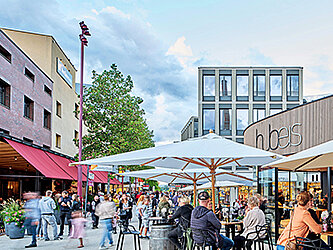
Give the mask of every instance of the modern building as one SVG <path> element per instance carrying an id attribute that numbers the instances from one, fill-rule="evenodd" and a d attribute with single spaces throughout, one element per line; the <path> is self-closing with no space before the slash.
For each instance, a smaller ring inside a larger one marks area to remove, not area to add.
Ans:
<path id="1" fill-rule="evenodd" d="M 198 67 L 198 137 L 207 134 L 211 128 L 215 133 L 238 142 L 243 142 L 243 130 L 250 124 L 266 117 L 287 109 L 297 106 L 303 103 L 303 67 Z M 187 137 L 182 135 L 182 139 Z"/>
<path id="2" fill-rule="evenodd" d="M 76 70 L 74 66 L 56 41 L 52 36 L 28 32 L 9 29 L 2 29 L 46 74 L 53 82 L 53 89 L 47 90 L 49 95 L 53 98 L 52 105 L 52 113 L 51 124 L 52 130 L 51 149 L 57 152 L 72 156 L 76 154 L 78 150 L 73 141 L 74 138 L 78 138 L 79 124 L 78 116 L 73 111 L 78 111 L 79 107 L 78 103 L 79 101 L 78 96 L 75 91 L 75 78 Z"/>
<path id="3" fill-rule="evenodd" d="M 295 107 L 265 118 L 253 123 L 244 130 L 244 143 L 251 146 L 287 156 L 304 150 L 331 140 L 333 139 L 333 95 L 331 95 Z M 257 167 L 258 179 L 258 191 L 268 198 L 268 213 L 272 215 L 272 220 L 275 220 L 275 214 L 274 207 L 277 206 L 276 201 L 277 194 L 274 190 L 281 190 L 286 200 L 294 201 L 298 192 L 302 190 L 309 190 L 314 194 L 315 200 L 323 200 L 324 196 L 328 194 L 328 182 L 327 171 L 323 172 L 298 172 L 278 171 L 275 169 Z M 275 228 L 275 233 L 280 229 Z M 283 174 L 284 180 L 280 179 Z M 331 175 L 331 184 L 333 179 Z M 278 178 L 278 182 L 274 181 Z"/>
<path id="4" fill-rule="evenodd" d="M 181 141 L 187 140 L 187 139 L 195 137 L 198 137 L 198 117 L 194 116 L 192 116 L 188 121 L 184 127 L 181 132 Z"/>

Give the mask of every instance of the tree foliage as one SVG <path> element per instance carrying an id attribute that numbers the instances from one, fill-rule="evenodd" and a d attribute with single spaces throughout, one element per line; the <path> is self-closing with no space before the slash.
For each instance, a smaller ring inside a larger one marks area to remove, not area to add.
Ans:
<path id="1" fill-rule="evenodd" d="M 130 76 L 124 77 L 115 64 L 112 64 L 109 71 L 106 70 L 99 74 L 94 71 L 92 77 L 93 81 L 91 87 L 85 88 L 83 98 L 83 119 L 88 132 L 83 138 L 83 145 L 82 158 L 87 159 L 122 153 L 154 146 L 153 137 L 153 132 L 149 130 L 144 116 L 145 112 L 139 105 L 144 101 L 140 98 L 131 94 L 134 85 Z"/>

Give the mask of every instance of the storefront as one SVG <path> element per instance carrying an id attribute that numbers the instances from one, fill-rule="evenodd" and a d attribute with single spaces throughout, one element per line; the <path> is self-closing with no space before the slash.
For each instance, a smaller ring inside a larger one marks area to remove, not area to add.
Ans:
<path id="1" fill-rule="evenodd" d="M 287 156 L 326 142 L 333 139 L 333 96 L 329 96 L 293 108 L 268 117 L 248 126 L 244 132 L 244 143 L 251 146 L 283 155 Z M 325 207 L 325 203 L 328 193 L 327 182 L 328 184 L 327 172 L 297 172 L 279 171 L 276 169 L 263 169 L 259 165 L 257 168 L 258 183 L 258 192 L 267 198 L 267 209 L 266 213 L 267 217 L 271 219 L 273 236 L 277 237 L 276 232 L 281 233 L 285 225 L 284 220 L 288 219 L 290 210 L 295 202 L 296 195 L 301 191 L 308 190 L 314 195 L 314 199 L 318 212 Z"/>

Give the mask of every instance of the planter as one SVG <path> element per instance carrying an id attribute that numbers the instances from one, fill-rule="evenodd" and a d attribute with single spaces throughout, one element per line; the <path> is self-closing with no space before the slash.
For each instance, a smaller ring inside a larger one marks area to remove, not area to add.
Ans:
<path id="1" fill-rule="evenodd" d="M 8 234 L 10 239 L 16 239 L 23 238 L 24 236 L 24 228 L 20 228 L 16 226 L 14 222 L 11 223 L 7 225 L 8 229 Z"/>
<path id="2" fill-rule="evenodd" d="M 8 230 L 8 225 L 10 224 L 4 223 L 5 227 L 5 233 L 7 237 L 9 235 Z"/>

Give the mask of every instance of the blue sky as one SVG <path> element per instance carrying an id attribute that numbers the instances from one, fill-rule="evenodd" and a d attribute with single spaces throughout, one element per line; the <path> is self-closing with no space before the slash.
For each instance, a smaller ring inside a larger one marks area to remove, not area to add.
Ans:
<path id="1" fill-rule="evenodd" d="M 176 1 L 172 0 L 166 1 L 149 0 L 137 1 L 126 0 L 118 1 L 84 0 L 0 0 L 0 26 L 53 35 L 78 69 L 79 67 L 79 45 L 78 36 L 79 31 L 78 21 L 85 20 L 91 30 L 92 36 L 89 40 L 89 46 L 86 51 L 86 65 L 85 76 L 86 82 L 90 82 L 91 70 L 101 71 L 108 68 L 112 63 L 116 63 L 124 74 L 131 74 L 135 84 L 135 94 L 143 97 L 147 120 L 150 128 L 154 130 L 155 140 L 158 144 L 179 140 L 180 131 L 190 116 L 197 114 L 197 67 L 211 65 L 227 66 L 238 65 L 267 65 L 304 66 L 304 95 L 317 95 L 331 93 L 333 89 L 333 20 L 331 14 L 333 7 L 333 1 L 320 1 L 315 3 L 311 1 L 288 0 L 216 1 L 209 0 L 203 1 L 188 0 Z"/>

